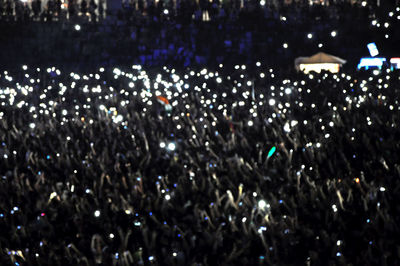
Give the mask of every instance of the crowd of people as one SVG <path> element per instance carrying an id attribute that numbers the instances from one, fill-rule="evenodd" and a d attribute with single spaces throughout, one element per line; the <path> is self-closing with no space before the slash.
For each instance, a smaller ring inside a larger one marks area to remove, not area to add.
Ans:
<path id="1" fill-rule="evenodd" d="M 206 66 L 222 63 L 226 65 L 238 63 L 253 64 L 259 60 L 280 68 L 291 67 L 295 58 L 301 56 L 307 56 L 323 51 L 344 58 L 349 62 L 345 67 L 355 68 L 360 57 L 368 55 L 366 44 L 370 42 L 376 42 L 380 51 L 389 56 L 397 57 L 395 44 L 400 40 L 400 34 L 395 30 L 400 24 L 400 9 L 377 9 L 370 2 L 365 7 L 361 2 L 353 5 L 346 2 L 332 3 L 328 6 L 304 4 L 304 1 L 289 5 L 272 5 L 273 1 L 260 2 L 246 1 L 239 4 L 234 1 L 218 2 L 208 2 L 219 9 L 215 12 L 201 9 L 201 0 L 196 7 L 196 1 L 170 1 L 170 7 L 163 1 L 155 2 L 157 12 L 148 10 L 152 2 L 141 4 L 141 1 L 124 1 L 122 7 L 115 15 L 104 16 L 100 20 L 98 9 L 102 6 L 101 14 L 105 14 L 106 7 L 103 1 L 73 1 L 67 5 L 49 0 L 45 2 L 35 1 L 10 1 L 0 0 L 0 57 L 7 68 L 29 63 L 36 65 L 42 64 L 68 65 L 72 68 L 101 65 L 106 66 L 138 64 L 150 66 L 168 65 L 172 67 Z M 96 19 L 91 19 L 91 6 L 96 8 Z M 35 7 L 42 7 L 39 13 L 31 10 Z M 25 20 L 19 19 L 20 16 L 28 18 Z"/>
<path id="2" fill-rule="evenodd" d="M 23 0 L 14 1 L 8 0 L 0 0 L 0 21 L 14 22 L 23 21 L 56 21 L 68 19 L 75 20 L 79 17 L 86 18 L 92 22 L 99 22 L 99 20 L 117 15 L 118 19 L 128 22 L 140 20 L 161 21 L 174 21 L 182 23 L 189 23 L 192 21 L 232 21 L 241 20 L 250 23 L 258 19 L 279 17 L 279 15 L 287 15 L 291 19 L 307 19 L 308 16 L 319 16 L 323 20 L 342 17 L 357 16 L 361 13 L 375 12 L 373 3 L 366 6 L 359 4 L 361 3 L 353 4 L 349 1 L 332 4 L 328 6 L 320 5 L 311 5 L 307 2 L 294 2 L 289 5 L 272 1 L 221 1 L 217 0 L 211 1 L 193 1 L 189 0 L 173 1 L 156 1 L 152 0 L 146 1 L 141 0 L 137 1 L 122 1 L 122 5 L 118 8 L 112 7 L 106 12 L 107 8 L 106 1 L 102 0 L 83 0 L 79 1 L 73 0 L 68 1 L 60 0 L 46 0 L 48 1 L 36 0 L 31 1 Z"/>
<path id="3" fill-rule="evenodd" d="M 50 0 L 46 1 L 38 0 L 29 1 L 25 0 L 0 0 L 0 21 L 13 22 L 44 21 L 57 21 L 69 19 L 74 19 L 77 17 L 87 18 L 88 21 L 95 22 L 105 17 L 105 8 L 106 4 L 104 0 L 94 1 L 96 0 L 88 0 L 90 1 L 83 0 L 78 3 L 78 1 L 72 0 L 68 1 L 56 0 Z"/>
<path id="4" fill-rule="evenodd" d="M 140 19 L 159 20 L 171 20 L 178 21 L 182 23 L 190 23 L 190 21 L 234 21 L 240 19 L 247 19 L 247 24 L 263 17 L 275 17 L 280 14 L 289 13 L 291 18 L 304 19 L 309 15 L 313 16 L 318 15 L 324 20 L 334 17 L 348 17 L 356 13 L 375 12 L 376 2 L 366 4 L 359 2 L 344 1 L 332 2 L 328 5 L 310 4 L 311 1 L 294 1 L 290 4 L 286 4 L 282 1 L 242 1 L 236 0 L 226 1 L 212 0 L 214 1 L 203 0 L 199 1 L 183 0 L 172 1 L 137 0 L 121 1 L 120 8 L 112 7 L 108 9 L 106 0 L 34 0 L 30 1 L 26 0 L 20 0 L 16 1 L 8 0 L 0 0 L 0 21 L 6 21 L 11 22 L 20 21 L 24 22 L 29 21 L 56 21 L 81 17 L 93 22 L 97 22 L 109 16 L 117 15 L 121 19 L 128 21 L 132 21 Z M 386 2 L 382 4 L 391 4 Z"/>
<path id="5" fill-rule="evenodd" d="M 362 72 L 354 72 L 358 59 L 367 54 L 367 42 L 376 42 L 380 51 L 397 57 L 399 34 L 400 8 L 378 9 L 371 1 L 358 1 L 354 6 L 344 1 L 330 1 L 330 6 L 310 5 L 305 1 L 283 6 L 283 1 L 126 1 L 115 15 L 107 14 L 105 1 L 20 1 L 0 0 L 0 183 L 0 265 L 393 265 L 400 259 L 398 206 L 400 183 L 399 142 L 400 70 L 386 69 Z M 298 73 L 293 70 L 295 57 L 309 55 L 322 50 L 349 60 L 340 73 Z"/>
<path id="6" fill-rule="evenodd" d="M 276 9 L 267 6 L 262 9 L 240 9 L 236 16 L 226 20 L 220 18 L 206 22 L 186 21 L 177 17 L 154 17 L 150 20 L 148 15 L 131 15 L 138 10 L 125 8 L 118 16 L 96 23 L 86 23 L 78 19 L 52 23 L 0 23 L 1 38 L 0 47 L 0 55 L 8 68 L 10 64 L 19 65 L 28 63 L 33 64 L 72 65 L 76 67 L 72 62 L 77 62 L 84 66 L 140 64 L 150 66 L 168 65 L 173 67 L 204 66 L 222 63 L 226 65 L 238 63 L 253 64 L 258 60 L 283 68 L 291 68 L 295 57 L 308 56 L 320 51 L 324 51 L 346 59 L 349 63 L 346 67 L 354 68 L 361 57 L 369 54 L 365 44 L 372 42 L 376 42 L 380 50 L 389 55 L 397 56 L 394 44 L 400 40 L 400 34 L 394 30 L 398 27 L 400 10 L 393 10 L 391 17 L 373 16 L 370 7 L 339 5 L 330 7 L 316 6 L 301 9 L 299 5 Z M 373 25 L 372 21 L 379 21 L 379 28 Z M 389 28 L 383 27 L 391 20 Z"/>
<path id="7" fill-rule="evenodd" d="M 0 76 L 0 248 L 1 265 L 182 265 L 394 265 L 400 258 L 398 242 L 400 173 L 399 154 L 399 72 L 386 70 L 379 73 L 357 72 L 296 74 L 280 72 L 264 63 L 257 62 L 253 65 L 220 65 L 215 69 L 196 69 L 177 70 L 169 67 L 146 69 L 138 65 L 128 68 L 99 68 L 88 73 L 68 72 L 56 67 L 40 68 L 25 66 L 17 71 L 1 71 Z"/>

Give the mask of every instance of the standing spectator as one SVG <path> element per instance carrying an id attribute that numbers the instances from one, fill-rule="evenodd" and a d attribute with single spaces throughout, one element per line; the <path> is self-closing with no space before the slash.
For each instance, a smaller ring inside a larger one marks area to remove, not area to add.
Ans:
<path id="1" fill-rule="evenodd" d="M 5 11 L 5 4 L 4 0 L 0 0 L 0 20 L 2 19 Z"/>
<path id="2" fill-rule="evenodd" d="M 15 20 L 14 15 L 13 17 L 14 13 L 13 4 L 11 0 L 7 0 L 6 5 L 6 10 L 7 20 L 12 21 L 10 20 Z"/>
<path id="3" fill-rule="evenodd" d="M 86 1 L 87 0 L 82 0 L 80 6 L 80 10 L 82 15 L 85 16 L 86 16 L 86 14 L 88 10 L 88 5 Z"/>
<path id="4" fill-rule="evenodd" d="M 41 11 L 41 0 L 34 0 L 32 3 L 32 5 L 33 17 L 37 20 L 39 19 Z"/>
<path id="5" fill-rule="evenodd" d="M 75 0 L 68 0 L 68 12 L 69 18 L 73 18 L 76 15 Z"/>
<path id="6" fill-rule="evenodd" d="M 95 1 L 96 0 L 90 0 L 89 8 L 90 18 L 91 16 L 91 21 L 96 21 L 97 17 L 96 19 L 96 13 L 97 5 Z"/>

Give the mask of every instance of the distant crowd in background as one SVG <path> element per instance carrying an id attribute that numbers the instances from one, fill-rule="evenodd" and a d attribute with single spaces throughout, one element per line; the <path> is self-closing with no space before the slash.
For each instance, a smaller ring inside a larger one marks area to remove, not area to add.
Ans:
<path id="1" fill-rule="evenodd" d="M 31 21 L 58 21 L 73 18 L 77 16 L 88 17 L 88 21 L 95 21 L 105 16 L 105 7 L 106 5 L 104 0 L 90 0 L 88 1 L 84 0 L 79 3 L 74 0 L 67 1 L 57 0 L 50 0 L 46 1 L 38 0 L 29 1 L 13 0 L 0 0 L 0 20 L 9 22 L 18 21 L 22 22 Z"/>
<path id="2" fill-rule="evenodd" d="M 1 33 L 0 54 L 4 64 L 34 63 L 38 64 L 51 62 L 56 65 L 72 64 L 76 66 L 128 64 L 134 63 L 151 66 L 170 65 L 183 67 L 238 63 L 252 63 L 259 60 L 278 67 L 292 69 L 294 58 L 323 51 L 345 58 L 349 62 L 346 67 L 355 66 L 360 57 L 368 54 L 366 47 L 367 42 L 376 41 L 380 50 L 397 57 L 395 44 L 400 38 L 400 32 L 395 30 L 399 22 L 400 10 L 393 9 L 392 16 L 385 9 L 375 9 L 370 5 L 339 3 L 328 6 L 319 5 L 297 4 L 274 6 L 267 2 L 250 1 L 200 2 L 191 1 L 163 2 L 123 2 L 122 8 L 112 16 L 105 16 L 105 2 L 90 1 L 60 6 L 60 2 L 47 1 L 45 7 L 39 0 L 28 3 L 0 0 L 0 27 Z M 382 27 L 373 26 L 372 21 L 382 18 Z M 386 21 L 390 21 L 390 27 L 383 26 Z"/>
<path id="3" fill-rule="evenodd" d="M 290 4 L 284 4 L 284 1 L 249 0 L 251 1 L 235 0 L 226 1 L 214 0 L 210 1 L 206 0 L 195 1 L 191 0 L 163 0 L 159 1 L 149 0 L 130 0 L 122 2 L 121 8 L 117 12 L 120 19 L 131 21 L 140 18 L 147 18 L 151 20 L 174 20 L 187 23 L 192 20 L 197 21 L 212 21 L 219 20 L 228 21 L 237 20 L 241 18 L 250 18 L 250 14 L 255 15 L 259 18 L 275 17 L 290 12 L 290 19 L 301 17 L 306 18 L 308 12 L 319 15 L 322 19 L 326 19 L 343 16 L 346 11 L 346 16 L 350 16 L 349 12 L 365 12 L 365 10 L 370 10 L 375 9 L 376 4 L 372 3 L 365 5 L 360 2 L 351 3 L 350 1 L 331 2 L 328 6 L 317 4 L 312 5 L 307 1 L 294 1 Z M 57 21 L 67 19 L 72 19 L 78 16 L 94 22 L 106 17 L 107 1 L 103 0 L 47 0 L 49 1 L 35 0 L 31 1 L 25 0 L 0 0 L 0 20 L 5 21 Z M 109 15 L 113 15 L 114 9 L 110 9 Z"/>

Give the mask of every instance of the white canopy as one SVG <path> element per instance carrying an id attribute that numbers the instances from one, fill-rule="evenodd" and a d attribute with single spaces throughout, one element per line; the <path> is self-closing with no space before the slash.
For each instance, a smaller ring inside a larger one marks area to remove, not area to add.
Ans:
<path id="1" fill-rule="evenodd" d="M 321 52 L 309 57 L 299 57 L 295 59 L 295 66 L 296 70 L 302 70 L 306 72 L 307 73 L 312 70 L 315 71 L 320 72 L 322 68 L 323 69 L 328 70 L 332 72 L 337 72 L 339 71 L 339 67 L 346 63 L 346 60 L 342 59 L 338 57 Z"/>

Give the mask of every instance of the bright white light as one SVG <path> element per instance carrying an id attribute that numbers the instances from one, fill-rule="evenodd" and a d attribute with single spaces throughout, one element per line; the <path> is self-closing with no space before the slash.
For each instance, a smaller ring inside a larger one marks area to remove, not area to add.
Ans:
<path id="1" fill-rule="evenodd" d="M 290 88 L 286 88 L 285 90 L 285 94 L 291 94 L 292 90 Z"/>
<path id="2" fill-rule="evenodd" d="M 275 105 L 276 101 L 274 99 L 270 99 L 269 102 L 270 107 L 271 106 Z"/>
<path id="3" fill-rule="evenodd" d="M 249 120 L 248 122 L 248 126 L 253 126 L 253 121 Z"/>
<path id="4" fill-rule="evenodd" d="M 266 3 L 265 0 L 261 0 L 260 3 L 261 6 L 265 6 Z"/>
<path id="5" fill-rule="evenodd" d="M 261 200 L 258 202 L 258 206 L 260 209 L 264 209 L 267 205 L 267 203 L 263 200 Z"/>
<path id="6" fill-rule="evenodd" d="M 165 197 L 165 198 L 167 201 L 171 199 L 171 196 L 167 194 Z"/>
<path id="7" fill-rule="evenodd" d="M 332 31 L 331 34 L 332 37 L 336 37 L 337 36 L 337 32 L 336 31 Z"/>
<path id="8" fill-rule="evenodd" d="M 176 147 L 175 143 L 171 142 L 168 144 L 168 148 L 170 151 L 174 151 Z"/>
<path id="9" fill-rule="evenodd" d="M 380 191 L 383 192 L 387 190 L 383 187 L 380 187 Z"/>
<path id="10" fill-rule="evenodd" d="M 310 32 L 307 36 L 308 39 L 312 39 L 313 37 L 313 36 Z"/>
<path id="11" fill-rule="evenodd" d="M 80 31 L 81 27 L 80 25 L 76 24 L 75 26 L 75 30 L 78 31 Z"/>
<path id="12" fill-rule="evenodd" d="M 166 15 L 170 14 L 169 13 L 168 9 L 166 9 L 162 12 Z"/>
<path id="13" fill-rule="evenodd" d="M 287 49 L 288 48 L 288 44 L 286 43 L 284 43 L 283 46 L 283 48 Z"/>
<path id="14" fill-rule="evenodd" d="M 49 199 L 51 200 L 58 195 L 57 194 L 56 192 L 52 192 L 50 195 Z"/>
<path id="15" fill-rule="evenodd" d="M 322 48 L 323 46 L 322 42 L 321 44 L 320 42 L 318 45 L 319 48 Z"/>
<path id="16" fill-rule="evenodd" d="M 123 119 L 122 115 L 118 115 L 114 117 L 113 116 L 113 121 L 114 123 L 118 123 L 122 121 Z"/>
<path id="17" fill-rule="evenodd" d="M 286 123 L 283 128 L 285 132 L 290 132 L 290 125 L 287 123 Z"/>
<path id="18" fill-rule="evenodd" d="M 35 124 L 34 123 L 30 123 L 29 126 L 31 129 L 35 128 Z"/>
<path id="19" fill-rule="evenodd" d="M 118 76 L 119 75 L 121 75 L 121 70 L 117 68 L 116 67 L 113 71 L 114 74 Z"/>
<path id="20" fill-rule="evenodd" d="M 161 142 L 160 144 L 160 148 L 165 148 L 166 146 L 165 142 Z"/>
<path id="21" fill-rule="evenodd" d="M 96 217 L 99 217 L 100 215 L 100 211 L 98 210 L 97 209 L 94 213 L 95 218 Z"/>

